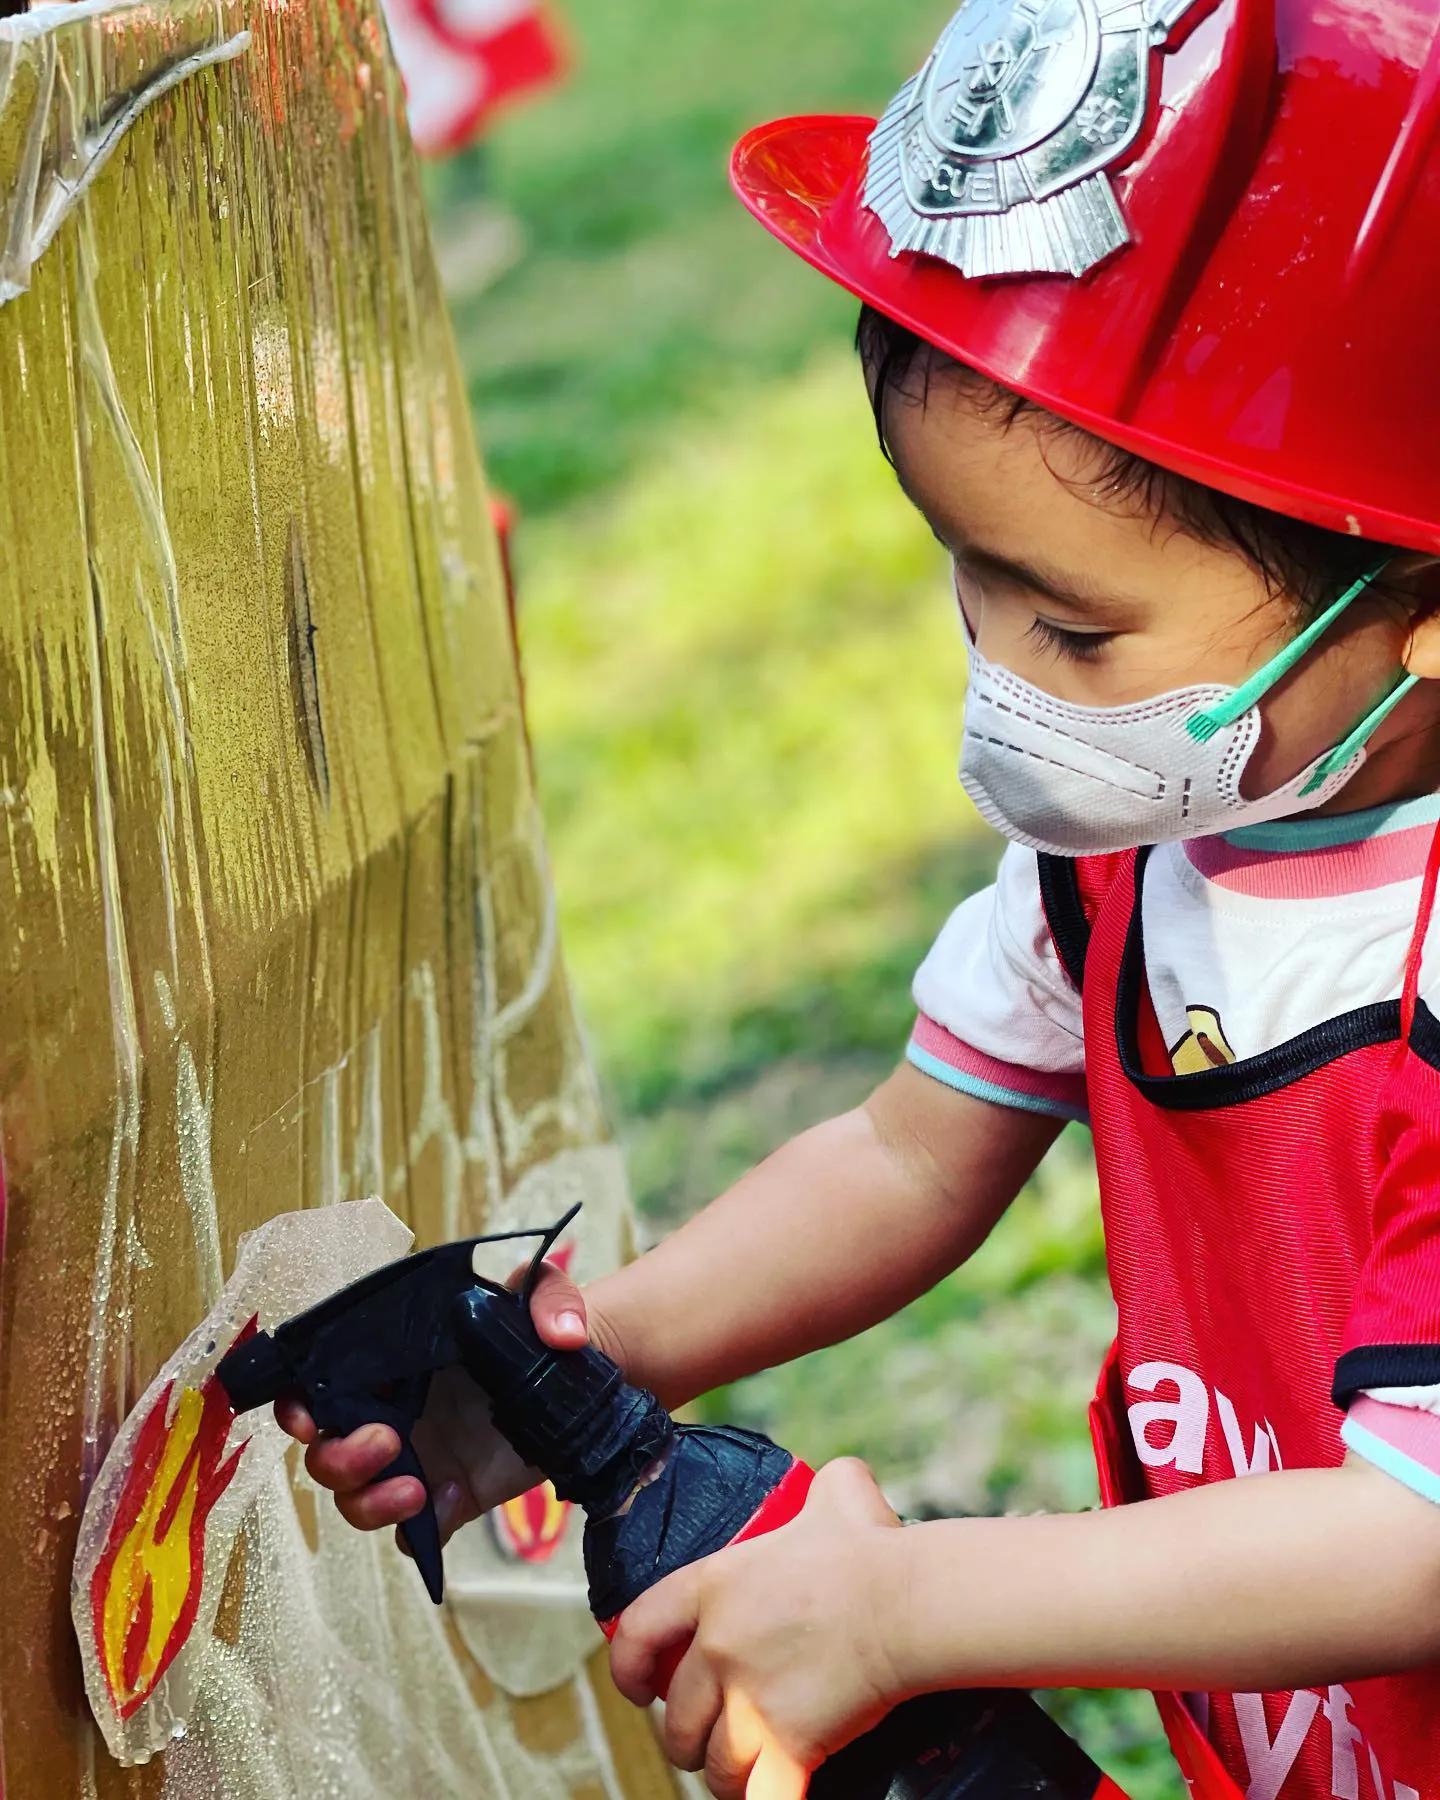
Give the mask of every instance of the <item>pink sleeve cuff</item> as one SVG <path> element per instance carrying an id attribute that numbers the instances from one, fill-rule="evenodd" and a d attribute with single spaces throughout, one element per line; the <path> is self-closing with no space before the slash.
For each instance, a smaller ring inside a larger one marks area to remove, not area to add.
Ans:
<path id="1" fill-rule="evenodd" d="M 996 1104 L 1070 1120 L 1087 1120 L 1088 1114 L 1084 1075 L 1034 1070 L 998 1059 L 968 1045 L 923 1013 L 917 1019 L 908 1050 L 908 1060 L 924 1072 L 954 1088 Z"/>
<path id="2" fill-rule="evenodd" d="M 1363 1393 L 1350 1405 L 1340 1436 L 1348 1449 L 1398 1479 L 1419 1494 L 1440 1504 L 1440 1416 L 1423 1410 L 1382 1402 Z"/>

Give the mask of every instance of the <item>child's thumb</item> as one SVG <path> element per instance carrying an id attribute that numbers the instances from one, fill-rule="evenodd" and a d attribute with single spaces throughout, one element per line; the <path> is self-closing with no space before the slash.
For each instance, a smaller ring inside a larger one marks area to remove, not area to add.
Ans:
<path id="1" fill-rule="evenodd" d="M 579 1287 L 555 1264 L 543 1263 L 531 1294 L 530 1307 L 532 1320 L 542 1340 L 553 1349 L 573 1350 L 583 1347 L 590 1338 L 585 1301 Z M 513 1276 L 511 1286 L 519 1285 Z"/>

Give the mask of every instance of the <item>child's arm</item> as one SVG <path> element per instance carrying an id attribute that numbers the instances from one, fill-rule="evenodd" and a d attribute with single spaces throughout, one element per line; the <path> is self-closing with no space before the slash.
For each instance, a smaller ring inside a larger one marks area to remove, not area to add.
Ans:
<path id="1" fill-rule="evenodd" d="M 994 1105 L 955 1091 L 905 1064 L 857 1110 L 826 1122 L 788 1143 L 645 1257 L 585 1291 L 594 1335 L 635 1381 L 651 1387 L 672 1407 L 716 1386 L 852 1336 L 898 1310 L 976 1252 L 1060 1129 L 1057 1120 Z"/>
<path id="2" fill-rule="evenodd" d="M 1054 1517 L 941 1521 L 901 1530 L 863 1464 L 838 1462 L 822 1472 L 801 1518 L 782 1530 L 683 1570 L 645 1596 L 626 1614 L 613 1650 L 617 1683 L 636 1702 L 649 1701 L 657 1652 L 695 1636 L 670 1691 L 665 1735 L 673 1761 L 717 1775 L 714 1792 L 744 1793 L 744 1778 L 765 1743 L 780 1771 L 811 1768 L 906 1696 L 950 1687 L 1083 1685 L 1253 1692 L 1338 1683 L 1440 1660 L 1440 1508 L 1369 1464 L 1354 1460 L 1339 1468 L 1252 1476 L 1106 1512 Z"/>
<path id="3" fill-rule="evenodd" d="M 1328 1683 L 1403 1670 L 1440 1658 L 1440 1508 L 1367 1462 L 1353 1458 L 1340 1468 L 1284 1472 L 1227 1481 L 1111 1511 L 1050 1518 L 946 1521 L 901 1535 L 908 1588 L 906 1674 L 926 1688 L 951 1685 L 957 1668 L 966 1680 L 1030 1686 L 1140 1686 L 1168 1690 L 1262 1691 Z"/>
<path id="4" fill-rule="evenodd" d="M 892 1313 L 974 1253 L 1055 1138 L 1058 1121 L 954 1091 L 906 1064 L 862 1106 L 793 1140 L 639 1262 L 581 1292 L 556 1269 L 547 1270 L 531 1303 L 538 1330 L 552 1348 L 577 1348 L 587 1337 L 673 1407 L 714 1386 L 845 1338 Z M 468 1382 L 438 1382 L 417 1437 L 444 1534 L 535 1481 L 499 1441 Z M 424 1502 L 420 1482 L 406 1477 L 376 1482 L 399 1448 L 389 1427 L 369 1426 L 344 1438 L 317 1441 L 313 1421 L 293 1402 L 276 1408 L 282 1426 L 308 1445 L 307 1469 L 335 1494 L 343 1517 L 360 1529 L 380 1529 L 411 1518 Z"/>

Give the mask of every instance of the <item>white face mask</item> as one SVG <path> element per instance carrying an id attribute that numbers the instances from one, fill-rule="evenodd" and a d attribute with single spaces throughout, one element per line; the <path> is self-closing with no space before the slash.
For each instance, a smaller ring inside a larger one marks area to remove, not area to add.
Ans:
<path id="1" fill-rule="evenodd" d="M 1261 736 L 1260 701 L 1381 571 L 1365 576 L 1240 689 L 1220 684 L 1193 685 L 1123 707 L 1087 707 L 1062 702 L 985 659 L 973 642 L 960 781 L 982 816 L 1009 839 L 1045 853 L 1068 856 L 1110 852 L 1177 839 L 1213 834 L 1313 809 L 1332 797 L 1361 767 L 1369 738 L 1419 678 L 1404 675 L 1345 740 L 1282 786 L 1250 800 L 1241 795 L 1242 776 Z"/>

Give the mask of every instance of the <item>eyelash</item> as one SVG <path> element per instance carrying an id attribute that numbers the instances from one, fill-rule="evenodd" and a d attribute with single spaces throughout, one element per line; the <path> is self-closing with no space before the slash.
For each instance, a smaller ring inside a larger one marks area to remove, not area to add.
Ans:
<path id="1" fill-rule="evenodd" d="M 1107 632 L 1083 633 L 1068 631 L 1041 617 L 1036 617 L 1026 635 L 1045 649 L 1065 660 L 1080 663 L 1091 662 L 1097 659 L 1115 634 Z"/>

